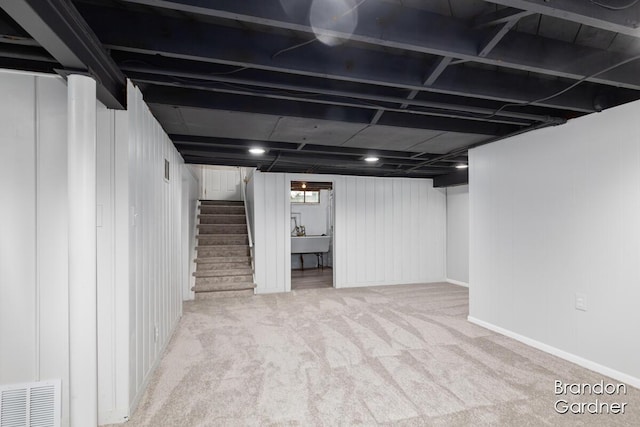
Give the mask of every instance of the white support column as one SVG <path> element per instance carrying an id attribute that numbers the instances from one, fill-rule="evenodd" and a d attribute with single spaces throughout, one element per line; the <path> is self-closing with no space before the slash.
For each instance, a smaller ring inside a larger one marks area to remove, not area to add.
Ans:
<path id="1" fill-rule="evenodd" d="M 70 75 L 68 79 L 68 198 L 69 220 L 69 320 L 70 420 L 71 426 L 91 427 L 97 425 L 97 329 L 96 246 L 96 82 L 90 77 L 79 75 Z"/>

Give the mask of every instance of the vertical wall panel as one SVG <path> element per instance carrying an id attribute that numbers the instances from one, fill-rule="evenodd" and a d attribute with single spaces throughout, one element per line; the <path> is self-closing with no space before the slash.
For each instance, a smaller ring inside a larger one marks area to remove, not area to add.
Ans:
<path id="1" fill-rule="evenodd" d="M 38 316 L 36 302 L 37 295 L 36 280 L 36 188 L 37 134 L 36 83 L 37 77 L 3 72 L 0 76 L 0 93 L 4 94 L 0 107 L 0 115 L 2 122 L 0 129 L 0 157 L 2 164 L 0 171 L 0 206 L 0 234 L 0 270 L 1 274 L 0 319 L 0 384 L 35 380 L 38 354 L 36 321 Z M 14 325 L 21 325 L 18 330 Z"/>
<path id="2" fill-rule="evenodd" d="M 129 405 L 134 408 L 181 314 L 182 291 L 187 287 L 188 278 L 184 273 L 183 263 L 187 256 L 182 238 L 183 222 L 184 203 L 182 178 L 184 162 L 169 139 L 148 109 L 139 90 L 130 84 L 128 90 L 128 118 L 130 221 L 131 235 L 129 264 L 133 267 L 130 272 L 130 322 Z M 170 162 L 170 178 L 166 181 L 164 174 L 165 159 Z"/>
<path id="3" fill-rule="evenodd" d="M 37 259 L 39 319 L 39 379 L 63 378 L 63 401 L 68 400 L 68 386 L 64 380 L 69 375 L 67 330 L 68 298 L 67 286 L 68 280 L 68 266 L 65 252 L 60 251 L 68 246 L 67 214 L 67 157 L 66 148 L 67 130 L 66 126 L 67 118 L 66 105 L 67 89 L 63 79 L 39 77 L 35 80 L 37 85 L 38 151 L 37 204 L 37 216 L 38 250 Z M 65 423 L 68 415 L 64 404 L 62 415 Z"/>
<path id="4" fill-rule="evenodd" d="M 636 339 L 640 315 L 635 303 L 640 299 L 640 221 L 640 127 L 636 118 L 640 112 L 640 103 L 634 102 L 571 121 L 565 125 L 529 133 L 472 150 L 470 181 L 470 316 L 474 320 L 516 335 L 586 364 L 591 368 L 635 385 L 640 385 L 640 368 L 636 360 L 640 350 L 640 341 Z M 575 310 L 576 292 L 587 296 L 587 311 Z"/>
<path id="5" fill-rule="evenodd" d="M 256 269 L 257 293 L 284 292 L 290 289 L 290 263 L 285 260 L 290 254 L 289 217 L 291 213 L 288 189 L 292 180 L 323 181 L 333 181 L 335 198 L 334 273 L 336 287 L 346 287 L 441 281 L 445 279 L 446 198 L 442 190 L 434 189 L 430 180 L 390 179 L 344 176 L 256 173 L 254 177 L 256 242 Z"/>
<path id="6" fill-rule="evenodd" d="M 67 171 L 66 167 L 67 95 L 65 81 L 58 77 L 0 71 L 0 220 L 0 385 L 52 379 L 62 379 L 62 425 L 68 425 L 68 300 L 67 253 Z"/>

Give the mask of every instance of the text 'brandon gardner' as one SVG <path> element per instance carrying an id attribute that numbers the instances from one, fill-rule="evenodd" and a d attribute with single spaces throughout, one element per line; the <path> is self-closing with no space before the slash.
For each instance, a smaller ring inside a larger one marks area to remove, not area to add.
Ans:
<path id="1" fill-rule="evenodd" d="M 621 384 L 605 383 L 604 380 L 593 384 L 583 383 L 565 383 L 555 379 L 555 395 L 572 395 L 576 396 L 595 395 L 605 395 L 609 396 L 618 395 L 627 395 L 626 384 Z M 595 400 L 587 402 L 570 402 L 564 399 L 557 400 L 554 405 L 555 411 L 560 414 L 564 414 L 568 413 L 575 414 L 624 414 L 627 404 L 626 402 L 602 402 L 596 398 Z"/>

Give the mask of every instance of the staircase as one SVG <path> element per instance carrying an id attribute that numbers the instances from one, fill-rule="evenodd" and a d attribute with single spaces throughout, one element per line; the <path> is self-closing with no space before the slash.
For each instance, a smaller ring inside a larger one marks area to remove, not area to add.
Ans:
<path id="1" fill-rule="evenodd" d="M 199 208 L 198 240 L 194 289 L 196 300 L 230 296 L 254 295 L 254 287 L 252 270 L 244 204 L 242 201 L 225 201 L 201 200 Z"/>

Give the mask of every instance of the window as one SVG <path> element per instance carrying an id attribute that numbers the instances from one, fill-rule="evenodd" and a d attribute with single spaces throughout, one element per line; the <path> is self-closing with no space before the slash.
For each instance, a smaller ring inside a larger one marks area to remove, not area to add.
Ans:
<path id="1" fill-rule="evenodd" d="M 291 191 L 291 195 L 290 200 L 293 203 L 299 203 L 316 204 L 320 202 L 320 191 Z"/>

